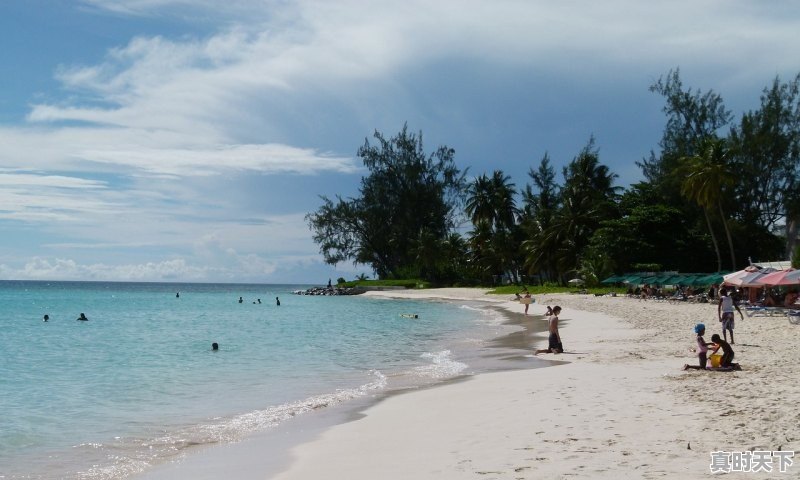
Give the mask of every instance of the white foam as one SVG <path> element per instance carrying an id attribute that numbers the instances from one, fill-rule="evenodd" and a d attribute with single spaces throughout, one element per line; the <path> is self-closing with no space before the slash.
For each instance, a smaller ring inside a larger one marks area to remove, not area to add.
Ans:
<path id="1" fill-rule="evenodd" d="M 466 369 L 468 365 L 452 359 L 450 350 L 446 350 L 434 353 L 423 353 L 420 358 L 429 359 L 432 364 L 415 367 L 413 372 L 417 375 L 429 378 L 442 379 L 454 377 Z"/>
<path id="2" fill-rule="evenodd" d="M 375 377 L 373 381 L 355 388 L 340 389 L 333 393 L 315 395 L 305 399 L 250 412 L 229 418 L 216 417 L 205 423 L 186 427 L 151 438 L 119 438 L 117 443 L 105 445 L 101 444 L 80 444 L 76 448 L 102 450 L 112 463 L 108 465 L 97 465 L 80 474 L 80 478 L 101 480 L 119 478 L 143 471 L 154 463 L 183 455 L 186 449 L 193 446 L 235 442 L 241 440 L 247 435 L 273 427 L 290 418 L 309 412 L 336 405 L 368 394 L 386 387 L 388 378 L 380 371 L 374 370 L 370 373 Z"/>

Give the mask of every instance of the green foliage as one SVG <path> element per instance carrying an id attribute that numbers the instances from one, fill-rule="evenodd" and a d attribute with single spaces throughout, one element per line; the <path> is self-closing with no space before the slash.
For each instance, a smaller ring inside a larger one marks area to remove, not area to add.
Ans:
<path id="1" fill-rule="evenodd" d="M 594 143 L 594 138 L 590 138 L 589 142 L 563 170 L 564 186 L 559 189 L 559 201 L 548 226 L 523 243 L 528 271 L 545 270 L 554 270 L 559 281 L 564 281 L 563 275 L 580 269 L 580 256 L 589 244 L 591 236 L 603 220 L 616 216 L 618 187 L 613 186 L 616 175 L 599 162 L 599 155 Z M 543 159 L 542 168 L 547 167 Z"/>
<path id="2" fill-rule="evenodd" d="M 454 162 L 454 151 L 444 146 L 426 155 L 419 135 L 410 134 L 406 128 L 389 140 L 376 131 L 374 146 L 368 141 L 357 151 L 367 169 L 357 198 L 323 198 L 323 206 L 306 217 L 326 262 L 334 264 L 345 260 L 369 266 L 381 278 L 409 278 L 426 280 L 426 285 L 493 285 L 502 277 L 517 282 L 544 281 L 539 293 L 577 290 L 564 286 L 567 279 L 581 277 L 589 288 L 615 272 L 672 270 L 682 272 L 723 270 L 723 258 L 730 258 L 730 270 L 740 269 L 737 258 L 774 259 L 792 255 L 796 265 L 800 252 L 795 245 L 800 227 L 800 75 L 784 84 L 778 78 L 762 92 L 760 109 L 745 113 L 727 136 L 722 130 L 734 120 L 718 93 L 684 87 L 677 68 L 658 79 L 649 89 L 664 98 L 666 122 L 659 149 L 638 163 L 645 179 L 623 191 L 614 185 L 617 175 L 602 163 L 593 137 L 562 170 L 560 184 L 547 153 L 529 172 L 530 183 L 519 189 L 502 170 L 480 175 L 468 184 Z M 473 227 L 464 237 L 456 233 L 457 218 L 469 218 Z M 511 286 L 502 291 L 512 293 L 520 287 Z M 418 280 L 403 285 L 418 287 Z M 785 225 L 785 235 L 776 234 Z M 597 293 L 610 291 L 601 286 Z"/>
<path id="3" fill-rule="evenodd" d="M 516 189 L 510 178 L 501 171 L 495 170 L 491 178 L 482 174 L 467 186 L 465 209 L 474 226 L 471 245 L 472 249 L 471 261 L 479 267 L 479 277 L 486 280 L 505 274 L 516 281 L 519 262 L 519 227 L 516 222 L 518 211 L 515 200 Z"/>
<path id="4" fill-rule="evenodd" d="M 407 289 L 424 288 L 432 288 L 430 283 L 420 279 L 394 279 L 376 280 L 358 279 L 353 281 L 343 283 L 343 287 L 402 287 Z"/>
<path id="5" fill-rule="evenodd" d="M 337 280 L 337 285 L 341 285 L 346 283 L 346 279 L 342 278 L 344 277 L 339 277 Z"/>
<path id="6" fill-rule="evenodd" d="M 411 270 L 428 278 L 436 278 L 438 267 L 432 260 L 432 254 L 446 238 L 455 224 L 454 219 L 463 194 L 464 178 L 454 161 L 454 149 L 442 146 L 428 156 L 424 152 L 421 134 L 411 134 L 405 125 L 397 136 L 387 139 L 377 130 L 374 135 L 377 145 L 371 145 L 368 139 L 357 153 L 370 173 L 361 180 L 360 197 L 346 200 L 337 196 L 336 202 L 322 196 L 323 204 L 320 209 L 306 217 L 316 242 L 326 262 L 333 265 L 346 260 L 370 266 L 381 279 L 400 276 L 402 271 Z"/>
<path id="7" fill-rule="evenodd" d="M 645 272 L 657 272 L 662 270 L 663 266 L 659 264 L 655 263 L 639 263 L 631 265 L 632 270 L 636 271 Z"/>

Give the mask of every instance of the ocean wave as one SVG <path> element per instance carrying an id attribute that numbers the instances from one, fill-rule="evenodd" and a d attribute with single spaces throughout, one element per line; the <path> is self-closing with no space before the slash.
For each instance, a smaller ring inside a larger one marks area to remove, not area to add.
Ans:
<path id="1" fill-rule="evenodd" d="M 340 404 L 385 388 L 387 384 L 387 377 L 379 371 L 372 370 L 374 380 L 358 387 L 346 389 L 340 389 L 335 392 L 311 396 L 305 399 L 229 417 L 216 417 L 205 423 L 183 427 L 148 438 L 118 438 L 116 443 L 106 444 L 89 443 L 77 445 L 75 449 L 102 451 L 109 462 L 94 466 L 89 470 L 79 473 L 75 478 L 98 480 L 108 480 L 117 479 L 141 472 L 158 463 L 179 457 L 192 447 L 240 441 L 248 435 L 274 427 L 296 416 Z"/>
<path id="2" fill-rule="evenodd" d="M 452 353 L 449 349 L 434 353 L 424 353 L 420 357 L 432 361 L 427 365 L 419 366 L 414 368 L 414 373 L 420 376 L 437 379 L 444 379 L 456 376 L 466 369 L 468 365 L 464 363 L 456 361 L 451 357 Z"/>

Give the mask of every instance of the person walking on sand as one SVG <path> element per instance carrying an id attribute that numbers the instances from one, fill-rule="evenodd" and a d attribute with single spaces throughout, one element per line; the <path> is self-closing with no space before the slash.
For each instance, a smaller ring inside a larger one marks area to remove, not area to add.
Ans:
<path id="1" fill-rule="evenodd" d="M 558 354 L 563 352 L 563 347 L 558 327 L 558 316 L 561 310 L 561 306 L 555 306 L 552 310 L 553 314 L 548 321 L 549 338 L 548 339 L 548 348 L 537 350 L 534 354 L 547 353 L 551 353 Z"/>
<path id="2" fill-rule="evenodd" d="M 521 301 L 524 305 L 524 314 L 528 316 L 528 313 L 529 307 L 532 301 L 532 299 L 531 295 L 527 289 L 528 288 L 524 289 L 524 295 Z"/>
<path id="3" fill-rule="evenodd" d="M 708 347 L 713 344 L 706 343 L 703 337 L 705 333 L 705 324 L 699 323 L 694 327 L 694 331 L 696 334 L 696 340 L 697 346 L 695 350 L 697 354 L 699 365 L 693 366 L 686 364 L 684 365 L 683 370 L 693 369 L 706 370 Z"/>
<path id="4" fill-rule="evenodd" d="M 720 290 L 720 297 L 718 305 L 718 316 L 719 320 L 722 324 L 723 335 L 726 342 L 727 342 L 727 332 L 730 331 L 730 343 L 735 345 L 733 332 L 734 326 L 734 309 L 739 313 L 742 320 L 743 320 L 743 315 L 736 301 L 729 293 L 727 289 L 724 288 Z"/>

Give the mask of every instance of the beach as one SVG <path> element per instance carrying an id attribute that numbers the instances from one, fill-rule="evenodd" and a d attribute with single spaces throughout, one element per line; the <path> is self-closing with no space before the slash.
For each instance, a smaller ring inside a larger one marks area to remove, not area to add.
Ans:
<path id="1" fill-rule="evenodd" d="M 794 451 L 800 446 L 800 391 L 793 373 L 798 361 L 795 328 L 784 316 L 736 318 L 734 350 L 742 372 L 682 371 L 682 365 L 695 363 L 693 326 L 700 321 L 707 325 L 706 339 L 720 331 L 716 304 L 655 301 L 621 297 L 561 294 L 537 297 L 529 312 L 541 315 L 547 305 L 562 305 L 561 333 L 566 353 L 541 355 L 557 362 L 554 367 L 483 374 L 461 381 L 390 397 L 364 410 L 358 418 L 332 427 L 292 449 L 287 468 L 270 478 L 282 480 L 331 477 L 357 479 L 460 478 L 505 479 L 572 478 L 705 478 L 711 475 L 711 452 L 728 452 L 734 460 L 754 455 L 762 460 L 755 464 L 714 464 L 717 472 L 731 472 L 725 478 L 797 478 L 800 466 L 791 466 L 788 454 L 767 455 L 763 452 Z M 367 294 L 401 298 L 433 298 L 481 300 L 519 315 L 524 307 L 506 296 L 494 296 L 477 289 L 437 289 L 416 291 L 371 292 Z M 532 338 L 531 349 L 546 347 L 546 337 Z M 784 474 L 779 471 L 780 458 L 786 458 Z"/>

